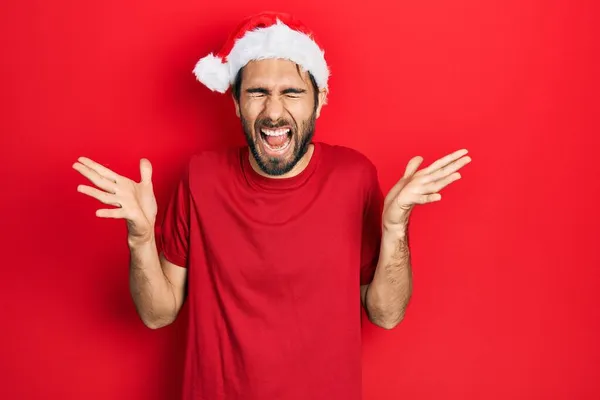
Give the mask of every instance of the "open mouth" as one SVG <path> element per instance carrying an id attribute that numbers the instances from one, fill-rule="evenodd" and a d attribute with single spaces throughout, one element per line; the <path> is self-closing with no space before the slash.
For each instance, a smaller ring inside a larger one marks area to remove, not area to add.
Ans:
<path id="1" fill-rule="evenodd" d="M 265 146 L 266 150 L 270 153 L 276 154 L 280 154 L 286 151 L 289 147 L 291 143 L 291 139 L 292 135 L 291 130 L 292 129 L 284 127 L 275 129 L 263 128 L 260 129 L 260 134 L 262 141 Z"/>

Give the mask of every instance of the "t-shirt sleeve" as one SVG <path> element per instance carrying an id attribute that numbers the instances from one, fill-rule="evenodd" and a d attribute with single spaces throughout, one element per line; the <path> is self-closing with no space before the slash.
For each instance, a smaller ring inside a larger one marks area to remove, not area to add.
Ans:
<path id="1" fill-rule="evenodd" d="M 361 255 L 360 285 L 364 285 L 368 284 L 372 281 L 379 258 L 381 238 L 382 231 L 381 226 L 384 197 L 379 183 L 377 171 L 373 164 L 368 169 L 366 185 L 366 194 L 364 203 L 363 216 Z"/>
<path id="2" fill-rule="evenodd" d="M 185 167 L 177 183 L 166 208 L 160 230 L 161 242 L 161 250 L 167 260 L 181 267 L 187 267 L 190 221 L 190 201 L 189 178 L 189 161 Z"/>

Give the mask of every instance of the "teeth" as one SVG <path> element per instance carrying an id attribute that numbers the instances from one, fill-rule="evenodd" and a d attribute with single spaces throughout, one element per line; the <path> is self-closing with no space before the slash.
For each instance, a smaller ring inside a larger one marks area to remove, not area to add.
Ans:
<path id="1" fill-rule="evenodd" d="M 265 129 L 261 129 L 261 132 L 268 136 L 280 136 L 286 134 L 288 134 L 290 130 L 288 129 L 269 130 Z"/>

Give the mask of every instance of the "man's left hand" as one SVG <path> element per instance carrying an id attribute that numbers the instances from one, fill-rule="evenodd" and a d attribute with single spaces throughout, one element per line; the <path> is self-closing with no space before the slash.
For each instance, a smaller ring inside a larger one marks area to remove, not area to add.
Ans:
<path id="1" fill-rule="evenodd" d="M 408 163 L 404 175 L 389 192 L 385 199 L 382 224 L 387 231 L 397 231 L 403 233 L 406 228 L 410 213 L 415 205 L 436 202 L 442 199 L 439 191 L 453 182 L 461 178 L 458 170 L 471 162 L 467 149 L 461 149 L 437 160 L 426 168 L 416 171 L 423 160 L 421 156 L 413 157 Z"/>

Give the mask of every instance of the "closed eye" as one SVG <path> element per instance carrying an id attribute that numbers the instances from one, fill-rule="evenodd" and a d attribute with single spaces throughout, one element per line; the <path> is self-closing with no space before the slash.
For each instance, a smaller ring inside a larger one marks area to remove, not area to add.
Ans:
<path id="1" fill-rule="evenodd" d="M 282 91 L 283 94 L 301 94 L 306 93 L 306 91 L 305 89 L 293 88 L 289 88 Z"/>
<path id="2" fill-rule="evenodd" d="M 308 92 L 304 89 L 298 88 L 289 88 L 281 91 L 281 94 L 286 96 L 290 98 L 298 98 Z M 266 95 L 270 95 L 272 93 L 268 89 L 259 87 L 252 88 L 248 88 L 245 92 L 254 97 L 261 97 Z"/>

